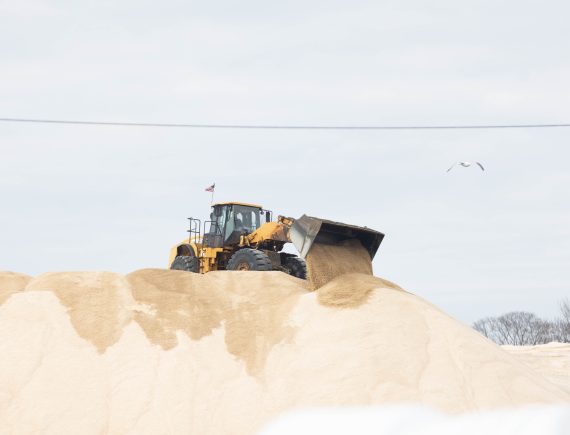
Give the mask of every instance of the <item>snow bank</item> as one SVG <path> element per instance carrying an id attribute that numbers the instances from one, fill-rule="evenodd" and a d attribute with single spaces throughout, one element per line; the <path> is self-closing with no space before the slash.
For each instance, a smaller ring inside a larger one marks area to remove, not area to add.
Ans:
<path id="1" fill-rule="evenodd" d="M 446 415 L 423 407 L 391 407 L 322 409 L 291 413 L 279 418 L 267 426 L 259 435 L 312 435 L 316 433 L 331 435 L 480 435 L 568 435 L 570 426 L 570 406 L 538 406 L 463 414 L 454 416 Z"/>

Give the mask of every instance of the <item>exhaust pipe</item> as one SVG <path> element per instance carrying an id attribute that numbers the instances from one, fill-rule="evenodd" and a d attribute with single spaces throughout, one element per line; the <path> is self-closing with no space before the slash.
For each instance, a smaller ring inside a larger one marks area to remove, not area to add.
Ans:
<path id="1" fill-rule="evenodd" d="M 299 253 L 302 258 L 306 257 L 314 243 L 333 244 L 337 244 L 345 240 L 352 239 L 358 239 L 369 253 L 371 260 L 373 259 L 384 237 L 384 234 L 366 227 L 361 227 L 303 215 L 292 223 L 289 233 L 289 238 Z"/>

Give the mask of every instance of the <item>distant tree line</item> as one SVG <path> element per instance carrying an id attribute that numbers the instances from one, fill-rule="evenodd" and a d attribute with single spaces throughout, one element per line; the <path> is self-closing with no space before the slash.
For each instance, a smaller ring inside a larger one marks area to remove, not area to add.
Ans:
<path id="1" fill-rule="evenodd" d="M 540 318 L 534 314 L 529 312 L 512 312 L 496 317 L 489 317 L 478 320 L 472 326 L 476 330 L 486 337 L 501 345 L 534 345 L 552 342 L 570 343 L 570 299 L 564 299 L 560 304 L 560 316 L 552 320 L 545 320 Z"/>

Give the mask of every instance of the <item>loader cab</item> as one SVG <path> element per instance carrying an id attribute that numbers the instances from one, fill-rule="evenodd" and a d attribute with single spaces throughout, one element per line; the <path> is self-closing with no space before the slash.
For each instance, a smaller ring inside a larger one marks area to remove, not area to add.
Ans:
<path id="1" fill-rule="evenodd" d="M 264 211 L 261 206 L 251 204 L 237 203 L 220 203 L 213 206 L 209 221 L 206 221 L 206 228 L 204 240 L 206 246 L 213 247 L 222 247 L 239 243 L 241 235 L 251 233 L 258 229 L 261 225 Z"/>

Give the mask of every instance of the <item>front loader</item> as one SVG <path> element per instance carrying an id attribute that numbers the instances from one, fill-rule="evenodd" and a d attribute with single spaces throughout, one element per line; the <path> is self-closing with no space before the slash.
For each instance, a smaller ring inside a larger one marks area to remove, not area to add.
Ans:
<path id="1" fill-rule="evenodd" d="M 169 265 L 171 269 L 200 273 L 205 273 L 216 270 L 247 270 L 262 271 L 279 270 L 299 278 L 306 279 L 307 271 L 305 259 L 314 243 L 335 244 L 348 239 L 358 239 L 373 259 L 385 234 L 368 228 L 349 225 L 304 215 L 298 219 L 279 216 L 276 221 L 272 221 L 272 212 L 258 205 L 235 202 L 213 204 L 209 220 L 202 223 L 199 219 L 189 218 L 190 227 L 188 239 L 172 248 L 170 254 Z M 283 251 L 284 245 L 290 242 L 295 246 L 300 256 Z"/>

